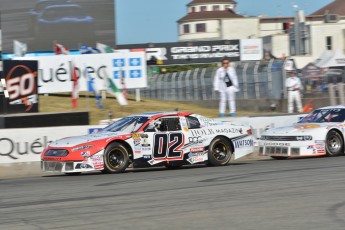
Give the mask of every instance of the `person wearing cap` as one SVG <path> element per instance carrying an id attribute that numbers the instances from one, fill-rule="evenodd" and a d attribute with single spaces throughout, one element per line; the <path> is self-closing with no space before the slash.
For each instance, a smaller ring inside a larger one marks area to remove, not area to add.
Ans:
<path id="1" fill-rule="evenodd" d="M 288 94 L 288 113 L 293 113 L 294 109 L 294 101 L 296 101 L 298 112 L 302 112 L 302 108 L 301 95 L 300 91 L 304 89 L 300 80 L 297 76 L 296 74 L 296 70 L 292 68 L 287 68 L 289 69 L 286 69 L 287 78 L 285 83 L 287 88 Z"/>
<path id="2" fill-rule="evenodd" d="M 229 116 L 235 116 L 236 109 L 235 98 L 235 93 L 239 91 L 237 74 L 236 73 L 234 68 L 230 66 L 230 62 L 227 58 L 223 58 L 221 64 L 222 62 L 222 67 L 221 67 L 217 70 L 215 75 L 213 84 L 214 90 L 219 92 L 220 96 L 219 109 L 219 114 L 220 118 L 225 116 L 226 108 L 226 102 L 228 101 L 230 111 Z"/>

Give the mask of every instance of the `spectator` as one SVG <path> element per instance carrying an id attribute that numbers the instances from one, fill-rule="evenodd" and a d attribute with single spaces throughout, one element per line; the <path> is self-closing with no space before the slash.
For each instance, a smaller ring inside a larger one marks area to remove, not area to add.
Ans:
<path id="1" fill-rule="evenodd" d="M 228 101 L 229 105 L 230 112 L 229 115 L 230 116 L 234 117 L 235 115 L 236 110 L 235 97 L 235 93 L 239 91 L 238 84 L 238 79 L 234 68 L 230 66 L 230 62 L 228 59 L 224 58 L 222 61 L 222 67 L 219 68 L 216 72 L 216 74 L 214 78 L 214 82 L 213 86 L 215 91 L 219 91 L 220 97 L 219 110 L 219 114 L 220 118 L 225 116 L 226 108 L 226 101 Z"/>
<path id="2" fill-rule="evenodd" d="M 303 90 L 303 87 L 300 80 L 296 75 L 296 71 L 294 69 L 290 68 L 291 69 L 286 69 L 287 74 L 286 85 L 288 93 L 288 113 L 293 113 L 294 109 L 294 101 L 296 101 L 298 112 L 302 112 L 301 92 L 299 92 Z"/>

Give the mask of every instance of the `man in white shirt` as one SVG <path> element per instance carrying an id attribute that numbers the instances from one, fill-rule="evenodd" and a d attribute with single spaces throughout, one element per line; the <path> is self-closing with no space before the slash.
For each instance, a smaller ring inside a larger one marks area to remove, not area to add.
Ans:
<path id="1" fill-rule="evenodd" d="M 296 75 L 296 71 L 294 70 L 287 70 L 287 74 L 286 85 L 288 93 L 288 113 L 293 113 L 294 109 L 294 101 L 296 101 L 298 112 L 302 112 L 302 108 L 301 95 L 300 91 L 304 89 L 300 80 Z"/>
<path id="2" fill-rule="evenodd" d="M 219 115 L 220 117 L 224 117 L 225 116 L 226 106 L 226 101 L 230 102 L 229 103 L 230 112 L 229 116 L 235 116 L 236 109 L 235 98 L 235 93 L 239 91 L 238 84 L 238 79 L 234 68 L 229 65 L 230 63 L 228 59 L 224 58 L 222 61 L 222 67 L 221 67 L 216 71 L 216 75 L 215 75 L 213 84 L 214 88 L 215 91 L 219 91 L 220 95 L 219 111 Z"/>

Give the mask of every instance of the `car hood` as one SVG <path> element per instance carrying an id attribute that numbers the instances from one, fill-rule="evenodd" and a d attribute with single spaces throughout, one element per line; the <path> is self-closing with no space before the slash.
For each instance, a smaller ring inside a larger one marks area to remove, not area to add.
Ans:
<path id="1" fill-rule="evenodd" d="M 100 132 L 98 133 L 86 135 L 69 137 L 65 138 L 53 142 L 48 146 L 53 147 L 73 147 L 79 145 L 84 144 L 95 141 L 104 139 L 113 138 L 119 137 L 125 135 L 129 135 L 131 134 L 120 132 Z"/>
<path id="2" fill-rule="evenodd" d="M 333 126 L 336 124 L 332 123 L 297 123 L 290 126 L 281 127 L 268 129 L 263 135 L 285 135 L 304 134 L 308 134 L 312 132 L 315 132 L 315 129 L 324 128 L 329 126 Z"/>

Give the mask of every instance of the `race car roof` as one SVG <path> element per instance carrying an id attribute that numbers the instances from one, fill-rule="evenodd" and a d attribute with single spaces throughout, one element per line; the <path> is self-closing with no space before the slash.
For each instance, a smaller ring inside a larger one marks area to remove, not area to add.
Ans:
<path id="1" fill-rule="evenodd" d="M 334 105 L 332 106 L 328 106 L 320 108 L 318 109 L 345 109 L 345 105 Z"/>
<path id="2" fill-rule="evenodd" d="M 156 112 L 147 112 L 139 114 L 133 115 L 136 116 L 140 116 L 153 117 L 166 116 L 170 115 L 183 116 L 187 116 L 193 113 L 188 112 L 172 111 L 158 111 Z"/>

